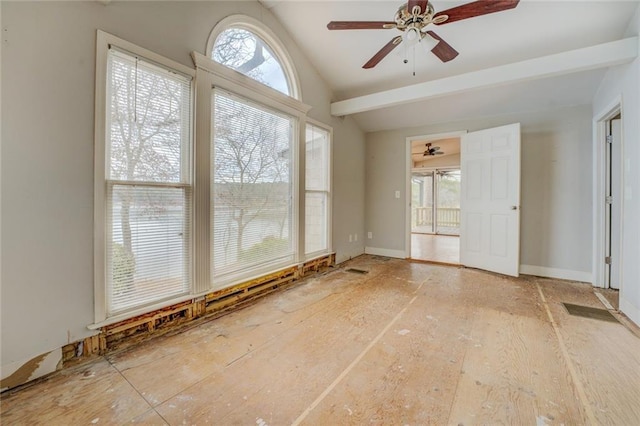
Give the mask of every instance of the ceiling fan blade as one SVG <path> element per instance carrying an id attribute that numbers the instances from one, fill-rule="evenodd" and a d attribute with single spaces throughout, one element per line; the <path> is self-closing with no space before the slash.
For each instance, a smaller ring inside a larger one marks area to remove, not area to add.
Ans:
<path id="1" fill-rule="evenodd" d="M 431 150 L 436 151 L 440 150 L 440 147 L 436 146 L 437 147 L 432 147 Z"/>
<path id="2" fill-rule="evenodd" d="M 409 13 L 413 13 L 412 12 L 414 6 L 419 6 L 420 8 L 420 14 L 424 13 L 426 10 L 428 2 L 428 0 L 409 0 L 407 3 L 407 9 Z"/>
<path id="3" fill-rule="evenodd" d="M 390 41 L 371 58 L 363 67 L 365 69 L 369 69 L 374 67 L 385 57 L 398 45 L 402 42 L 402 36 L 396 36 Z"/>
<path id="4" fill-rule="evenodd" d="M 442 15 L 447 15 L 448 19 L 438 25 L 447 24 L 461 20 L 483 15 L 502 11 L 514 8 L 518 5 L 519 0 L 479 0 L 474 2 L 469 3 L 439 12 L 434 15 L 434 19 Z"/>
<path id="5" fill-rule="evenodd" d="M 431 51 L 443 62 L 447 62 L 457 57 L 459 53 L 445 41 L 435 33 L 432 31 L 427 31 L 426 33 L 439 42 L 436 45 Z"/>
<path id="6" fill-rule="evenodd" d="M 436 152 L 434 152 L 433 155 L 444 155 L 444 152 L 440 151 Z"/>
<path id="7" fill-rule="evenodd" d="M 330 30 L 351 30 L 374 29 L 390 29 L 396 27 L 396 23 L 392 21 L 332 21 L 327 24 L 327 28 Z"/>

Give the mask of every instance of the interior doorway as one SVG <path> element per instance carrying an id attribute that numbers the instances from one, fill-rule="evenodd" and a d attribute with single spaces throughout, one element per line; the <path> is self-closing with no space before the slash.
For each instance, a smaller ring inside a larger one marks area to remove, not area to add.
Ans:
<path id="1" fill-rule="evenodd" d="M 593 117 L 596 124 L 596 132 L 594 136 L 594 155 L 595 159 L 594 180 L 595 191 L 594 200 L 594 251 L 593 268 L 594 276 L 593 285 L 600 288 L 596 293 L 606 306 L 610 305 L 610 309 L 619 309 L 619 292 L 624 291 L 624 283 L 622 257 L 623 214 L 625 198 L 624 189 L 624 169 L 623 165 L 624 147 L 623 133 L 624 115 L 621 106 L 621 99 L 617 98 L 599 114 Z"/>
<path id="2" fill-rule="evenodd" d="M 460 133 L 439 135 L 411 138 L 410 179 L 409 185 L 410 203 L 409 233 L 410 239 L 410 259 L 457 265 L 460 265 L 460 188 L 461 182 L 460 159 Z"/>
<path id="3" fill-rule="evenodd" d="M 621 278 L 620 264 L 621 244 L 621 233 L 622 175 L 621 171 L 622 165 L 621 139 L 622 139 L 621 127 L 622 121 L 619 111 L 614 117 L 606 121 L 605 154 L 606 158 L 605 187 L 605 278 L 606 288 L 619 290 Z"/>

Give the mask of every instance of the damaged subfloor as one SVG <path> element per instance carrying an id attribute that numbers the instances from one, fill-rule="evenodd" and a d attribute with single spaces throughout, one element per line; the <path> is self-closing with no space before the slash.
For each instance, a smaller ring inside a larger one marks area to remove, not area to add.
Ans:
<path id="1" fill-rule="evenodd" d="M 61 425 L 142 423 L 147 424 L 256 424 L 260 426 L 294 424 L 324 425 L 361 424 L 599 424 L 640 425 L 640 340 L 637 331 L 621 324 L 569 315 L 561 303 L 603 308 L 590 285 L 531 277 L 515 279 L 475 270 L 367 256 L 361 256 L 321 276 L 305 280 L 289 290 L 274 293 L 245 308 L 224 316 L 63 371 L 37 384 L 2 395 L 0 423 Z M 346 272 L 347 268 L 366 270 L 367 274 Z"/>

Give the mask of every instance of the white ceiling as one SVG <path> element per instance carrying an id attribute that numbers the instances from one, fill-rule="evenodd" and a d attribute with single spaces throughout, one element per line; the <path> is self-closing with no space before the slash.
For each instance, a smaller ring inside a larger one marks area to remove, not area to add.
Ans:
<path id="1" fill-rule="evenodd" d="M 416 50 L 414 64 L 412 50 L 406 52 L 410 64 L 404 64 L 405 52 L 402 44 L 371 70 L 363 70 L 362 65 L 396 34 L 397 30 L 364 30 L 328 31 L 325 25 L 332 20 L 391 20 L 402 1 L 299 1 L 261 0 L 283 24 L 334 91 L 334 102 L 350 98 L 549 55 L 621 39 L 638 5 L 638 1 L 582 1 L 564 0 L 548 1 L 524 0 L 514 9 L 430 28 L 455 48 L 461 55 L 447 63 L 442 63 L 430 52 Z M 418 126 L 433 123 L 570 105 L 586 104 L 590 102 L 605 71 L 601 69 L 480 90 L 356 114 L 355 118 L 364 131 L 370 131 Z M 432 0 L 436 12 L 470 1 Z M 412 75 L 414 65 L 416 76 Z"/>

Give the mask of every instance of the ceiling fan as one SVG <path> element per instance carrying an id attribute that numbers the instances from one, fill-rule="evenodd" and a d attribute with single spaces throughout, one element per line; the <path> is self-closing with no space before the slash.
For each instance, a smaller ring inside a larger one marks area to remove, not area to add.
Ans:
<path id="1" fill-rule="evenodd" d="M 431 143 L 427 143 L 426 145 L 426 149 L 423 154 L 423 156 L 429 156 L 442 155 L 445 153 L 441 151 L 440 152 L 440 147 L 437 146 L 433 148 Z"/>
<path id="2" fill-rule="evenodd" d="M 362 68 L 369 69 L 374 67 L 406 38 L 409 41 L 420 41 L 428 35 L 438 43 L 431 51 L 443 62 L 447 62 L 458 56 L 458 52 L 434 32 L 426 29 L 429 24 L 441 25 L 465 19 L 515 8 L 520 0 L 480 0 L 476 1 L 435 13 L 434 8 L 428 0 L 409 0 L 400 7 L 395 14 L 393 21 L 332 21 L 326 26 L 330 30 L 375 29 L 396 29 L 402 31 L 404 35 L 397 35 L 376 53 Z"/>

